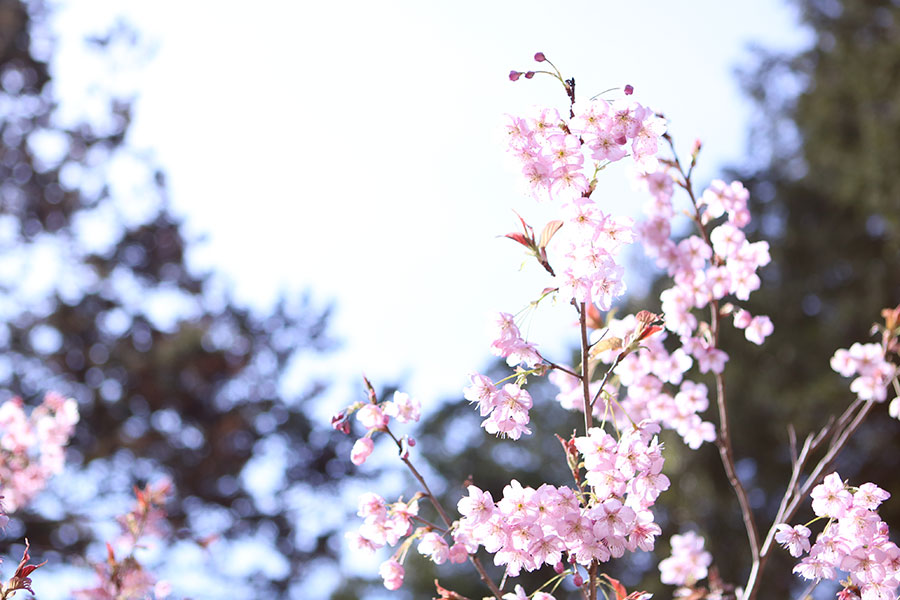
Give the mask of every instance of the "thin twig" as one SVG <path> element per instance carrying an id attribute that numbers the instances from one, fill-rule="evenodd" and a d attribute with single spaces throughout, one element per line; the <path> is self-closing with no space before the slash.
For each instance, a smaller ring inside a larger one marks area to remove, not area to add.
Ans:
<path id="1" fill-rule="evenodd" d="M 758 531 L 749 498 L 745 489 L 737 475 L 729 427 L 724 379 L 721 373 L 716 373 L 717 406 L 719 415 L 719 431 L 715 442 L 728 480 L 737 497 L 751 552 L 753 570 L 758 565 L 760 548 Z M 692 186 L 691 171 L 685 171 L 675 151 L 673 139 L 667 133 L 664 137 L 669 144 L 674 158 L 674 163 L 683 180 L 681 184 L 689 196 L 695 213 L 693 218 L 704 241 L 712 251 L 712 261 L 718 265 L 721 261 L 717 256 L 704 226 L 699 204 Z M 713 347 L 718 348 L 720 319 L 718 300 L 712 300 L 710 304 L 711 313 L 710 326 Z"/>
<path id="2" fill-rule="evenodd" d="M 446 525 L 448 529 L 452 527 L 452 522 L 438 499 L 431 491 L 424 478 L 414 466 L 407 456 L 401 455 L 401 459 L 420 484 L 431 503 Z M 480 560 L 477 556 L 470 554 L 469 559 L 478 572 L 482 580 L 498 600 L 502 597 L 502 592 L 496 585 L 489 576 Z M 387 428 L 385 428 L 386 433 L 392 438 L 402 453 L 403 449 L 402 442 Z"/>

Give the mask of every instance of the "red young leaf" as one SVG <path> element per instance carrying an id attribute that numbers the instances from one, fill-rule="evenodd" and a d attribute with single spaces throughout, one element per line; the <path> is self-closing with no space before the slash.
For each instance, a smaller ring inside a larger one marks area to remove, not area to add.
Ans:
<path id="1" fill-rule="evenodd" d="M 527 224 L 521 216 L 517 213 L 515 213 L 519 219 L 523 227 L 524 233 L 533 239 L 533 228 Z"/>
<path id="2" fill-rule="evenodd" d="M 434 600 L 470 600 L 467 598 L 457 593 L 442 587 L 439 583 L 437 579 L 435 579 L 434 582 L 436 590 L 440 595 Z"/>
<path id="3" fill-rule="evenodd" d="M 505 237 L 511 239 L 521 244 L 527 248 L 532 249 L 533 245 L 530 239 L 520 233 L 511 233 L 504 236 Z"/>
<path id="4" fill-rule="evenodd" d="M 565 223 L 561 220 L 554 220 L 547 223 L 542 231 L 539 245 L 539 248 L 545 248 L 549 243 L 552 238 Z"/>
<path id="5" fill-rule="evenodd" d="M 616 594 L 616 600 L 625 600 L 628 595 L 626 588 L 617 580 L 608 575 L 604 574 L 600 576 L 607 580 L 610 585 Z"/>

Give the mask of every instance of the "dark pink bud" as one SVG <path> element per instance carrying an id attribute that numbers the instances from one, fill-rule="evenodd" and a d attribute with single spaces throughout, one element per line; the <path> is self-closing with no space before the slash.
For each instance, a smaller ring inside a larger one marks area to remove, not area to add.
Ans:
<path id="1" fill-rule="evenodd" d="M 616 138 L 615 137 L 615 142 L 619 145 L 624 145 L 627 143 L 627 139 L 625 135 L 621 135 Z"/>
<path id="2" fill-rule="evenodd" d="M 543 52 L 537 52 L 534 56 L 534 60 L 537 62 L 543 62 L 546 60 L 545 56 Z"/>
<path id="3" fill-rule="evenodd" d="M 692 154 L 698 154 L 702 148 L 702 142 L 700 139 L 696 139 L 693 144 L 692 149 Z"/>
<path id="4" fill-rule="evenodd" d="M 565 567 L 563 562 L 559 561 L 554 567 L 554 569 L 555 573 L 560 574 L 564 571 Z"/>
<path id="5" fill-rule="evenodd" d="M 580 587 L 583 585 L 584 581 L 581 575 L 577 573 L 576 573 L 573 579 L 573 582 L 576 587 Z"/>
<path id="6" fill-rule="evenodd" d="M 515 71 L 510 71 L 509 75 L 509 79 L 512 81 L 517 81 L 522 73 Z"/>
<path id="7" fill-rule="evenodd" d="M 343 411 L 338 413 L 331 418 L 331 424 L 334 429 L 342 432 L 349 435 L 350 429 L 349 421 L 348 421 L 344 412 Z"/>
<path id="8" fill-rule="evenodd" d="M 624 87 L 624 94 L 627 95 L 632 95 L 634 91 L 634 89 L 632 85 L 629 84 Z"/>
<path id="9" fill-rule="evenodd" d="M 524 74 L 524 75 L 526 79 L 530 79 L 534 77 L 535 73 L 534 71 L 529 71 Z"/>
<path id="10" fill-rule="evenodd" d="M 414 447 L 416 444 L 416 440 L 412 437 L 408 437 L 407 442 L 410 447 Z"/>

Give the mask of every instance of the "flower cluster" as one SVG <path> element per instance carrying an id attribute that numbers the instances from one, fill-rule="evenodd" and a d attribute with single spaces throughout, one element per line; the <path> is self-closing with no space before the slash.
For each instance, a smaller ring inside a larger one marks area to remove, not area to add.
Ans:
<path id="1" fill-rule="evenodd" d="M 533 405 L 533 400 L 528 392 L 515 383 L 508 383 L 499 388 L 488 378 L 479 374 L 470 374 L 470 380 L 471 384 L 464 389 L 464 397 L 471 402 L 477 403 L 480 415 L 487 418 L 480 424 L 488 433 L 501 435 L 517 441 L 523 434 L 530 434 L 531 430 L 527 426 L 530 420 L 529 411 Z"/>
<path id="2" fill-rule="evenodd" d="M 369 388 L 369 402 L 356 404 L 332 418 L 332 427 L 346 434 L 350 432 L 348 417 L 355 412 L 358 421 L 367 431 L 364 437 L 358 439 L 354 444 L 351 450 L 351 460 L 353 464 L 360 465 L 365 462 L 374 450 L 374 442 L 372 438 L 375 432 L 386 430 L 392 418 L 401 423 L 417 422 L 421 415 L 421 406 L 419 401 L 402 392 L 396 391 L 390 401 L 378 402 L 373 389 L 366 381 Z M 411 439 L 409 445 L 413 444 Z"/>
<path id="3" fill-rule="evenodd" d="M 624 293 L 623 270 L 615 261 L 620 249 L 634 241 L 633 221 L 628 218 L 611 216 L 603 212 L 591 197 L 597 172 L 605 165 L 622 159 L 629 154 L 629 140 L 632 157 L 643 170 L 655 170 L 658 164 L 655 157 L 659 137 L 665 132 L 665 122 L 649 109 L 633 101 L 624 99 L 611 104 L 603 100 L 576 103 L 572 109 L 572 118 L 567 121 L 554 109 L 544 109 L 538 115 L 528 118 L 510 116 L 507 127 L 510 152 L 520 160 L 534 196 L 539 200 L 552 199 L 560 203 L 565 218 L 563 227 L 564 251 L 556 260 L 562 267 L 556 277 L 559 293 L 563 300 L 597 304 L 601 310 L 609 310 L 613 300 Z"/>
<path id="4" fill-rule="evenodd" d="M 513 316 L 507 313 L 500 313 L 495 323 L 495 332 L 494 339 L 491 344 L 491 350 L 494 355 L 506 358 L 510 367 L 515 367 L 523 364 L 531 369 L 543 361 L 533 344 L 524 340 L 516 323 Z"/>
<path id="5" fill-rule="evenodd" d="M 855 343 L 848 349 L 838 349 L 833 356 L 830 363 L 833 370 L 845 377 L 850 377 L 858 375 L 851 383 L 850 389 L 862 400 L 873 400 L 879 402 L 885 402 L 887 395 L 887 387 L 890 381 L 897 373 L 897 367 L 886 359 L 884 350 L 881 345 L 874 343 L 863 344 Z M 900 419 L 900 408 L 893 402 L 891 408 L 891 415 Z"/>
<path id="6" fill-rule="evenodd" d="M 360 497 L 358 513 L 364 520 L 358 531 L 346 533 L 351 546 L 358 550 L 372 552 L 386 545 L 395 546 L 406 537 L 406 540 L 392 557 L 382 563 L 379 571 L 387 588 L 393 590 L 398 589 L 402 584 L 405 573 L 402 564 L 409 546 L 414 540 L 419 539 L 418 551 L 439 565 L 449 560 L 456 563 L 463 562 L 469 557 L 465 547 L 459 544 L 449 546 L 440 534 L 433 531 L 428 527 L 413 528 L 413 520 L 418 516 L 418 495 L 406 502 L 402 500 L 389 504 L 381 497 L 373 493 L 366 493 Z"/>
<path id="7" fill-rule="evenodd" d="M 0 404 L 0 489 L 3 495 L 5 508 L 10 512 L 14 512 L 25 505 L 43 488 L 50 477 L 62 471 L 64 464 L 64 448 L 72 434 L 79 417 L 76 401 L 51 392 L 45 395 L 42 403 L 31 412 L 30 416 L 26 415 L 21 398 L 13 398 Z"/>
<path id="8" fill-rule="evenodd" d="M 666 428 L 675 430 L 693 450 L 705 441 L 710 442 L 715 439 L 715 428 L 711 422 L 703 420 L 699 414 L 705 411 L 709 406 L 707 385 L 684 379 L 684 375 L 695 363 L 683 347 L 670 352 L 665 348 L 666 332 L 661 332 L 641 340 L 639 349 L 622 355 L 628 340 L 633 340 L 642 326 L 634 314 L 620 319 L 610 319 L 602 332 L 595 332 L 594 340 L 598 343 L 604 340 L 623 340 L 593 354 L 594 358 L 606 365 L 616 365 L 617 383 L 628 390 L 618 389 L 618 403 L 609 409 L 620 428 L 632 421 L 652 420 Z M 557 375 L 555 381 L 563 380 L 565 375 Z M 615 389 L 608 389 L 609 394 L 616 394 Z M 667 392 L 666 385 L 673 387 Z"/>
<path id="9" fill-rule="evenodd" d="M 595 561 L 605 562 L 628 551 L 651 550 L 660 531 L 649 509 L 661 491 L 669 486 L 668 478 L 661 474 L 662 464 L 661 447 L 655 437 L 648 439 L 654 429 L 634 430 L 616 440 L 598 428 L 592 428 L 587 436 L 574 439 L 574 443 L 583 456 L 590 492 L 576 491 L 568 487 L 545 484 L 536 489 L 524 487 L 515 479 L 504 488 L 502 498 L 495 503 L 490 493 L 470 484 L 467 495 L 458 502 L 458 510 L 463 517 L 454 531 L 454 539 L 473 554 L 481 546 L 494 555 L 494 564 L 505 565 L 507 576 L 516 577 L 522 570 L 533 571 L 546 564 L 561 570 L 564 553 L 570 562 L 587 565 Z"/>
<path id="10" fill-rule="evenodd" d="M 667 328 L 681 336 L 683 346 L 701 363 L 701 370 L 720 371 L 728 357 L 722 351 L 711 347 L 708 340 L 696 336 L 698 322 L 692 312 L 731 295 L 742 301 L 748 300 L 751 293 L 760 287 L 760 280 L 756 271 L 770 262 L 769 247 L 766 241 L 749 242 L 742 230 L 750 221 L 747 203 L 750 194 L 738 180 L 728 184 L 720 180 L 714 180 L 693 206 L 701 235 L 692 235 L 677 242 L 671 239 L 671 222 L 675 213 L 672 203 L 673 188 L 671 180 L 680 176 L 670 167 L 645 176 L 645 184 L 654 199 L 644 207 L 649 218 L 637 227 L 647 255 L 656 259 L 658 266 L 665 269 L 675 285 L 660 294 Z M 735 327 L 744 330 L 748 340 L 759 345 L 773 330 L 771 322 L 766 316 L 753 316 L 745 310 L 735 310 Z M 726 219 L 706 233 L 706 226 L 726 214 Z"/>
<path id="11" fill-rule="evenodd" d="M 396 545 L 400 539 L 409 534 L 412 526 L 411 518 L 418 514 L 418 503 L 416 499 L 406 502 L 399 501 L 389 505 L 381 496 L 373 493 L 365 493 L 360 497 L 357 514 L 365 520 L 358 532 L 349 533 L 347 537 L 355 548 L 364 550 L 373 551 L 386 545 Z"/>
<path id="12" fill-rule="evenodd" d="M 568 121 L 564 120 L 556 109 L 547 108 L 530 117 L 507 116 L 507 129 L 510 152 L 522 162 L 522 170 L 529 182 L 532 194 L 539 201 L 550 199 L 569 201 L 587 195 L 591 182 L 585 169 L 586 154 L 597 163 L 615 162 L 627 156 L 630 150 L 635 161 L 647 170 L 655 170 L 658 139 L 665 131 L 665 122 L 651 110 L 625 97 L 611 104 L 601 99 L 576 103 L 572 110 L 574 116 Z"/>
<path id="13" fill-rule="evenodd" d="M 671 555 L 659 563 L 660 577 L 662 583 L 690 587 L 707 576 L 708 568 L 712 561 L 712 556 L 704 550 L 705 540 L 692 531 L 684 534 L 672 536 L 670 541 L 671 549 Z"/>
<path id="14" fill-rule="evenodd" d="M 786 524 L 780 524 L 775 538 L 796 557 L 809 553 L 794 567 L 794 572 L 807 579 L 838 579 L 838 571 L 844 571 L 850 576 L 847 584 L 857 587 L 862 600 L 893 600 L 900 585 L 900 548 L 888 539 L 888 527 L 876 513 L 880 504 L 889 497 L 888 493 L 871 482 L 855 488 L 846 485 L 837 473 L 831 473 L 811 493 L 813 510 L 817 517 L 828 520 L 827 524 L 811 546 L 809 541 L 810 529 L 801 525 L 791 527 Z"/>

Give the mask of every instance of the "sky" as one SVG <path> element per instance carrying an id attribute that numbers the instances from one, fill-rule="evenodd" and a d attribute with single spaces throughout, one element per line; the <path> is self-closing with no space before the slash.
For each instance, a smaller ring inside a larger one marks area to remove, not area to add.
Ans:
<path id="1" fill-rule="evenodd" d="M 527 265 L 520 247 L 501 236 L 518 228 L 514 211 L 537 224 L 545 213 L 525 193 L 519 172 L 504 151 L 502 117 L 542 106 L 566 107 L 560 84 L 548 77 L 509 82 L 508 71 L 534 68 L 533 53 L 542 51 L 568 76 L 575 76 L 580 97 L 631 84 L 636 100 L 665 114 L 677 145 L 685 155 L 696 138 L 705 145 L 695 180 L 704 183 L 748 159 L 747 130 L 753 108 L 741 94 L 735 68 L 752 64 L 751 43 L 773 50 L 795 50 L 809 43 L 791 8 L 776 0 L 748 2 L 577 1 L 451 2 L 392 1 L 276 2 L 91 0 L 85 3 L 59 2 L 53 26 L 59 37 L 53 68 L 58 94 L 88 99 L 64 110 L 104 112 L 90 101 L 92 88 L 112 88 L 137 98 L 129 145 L 156 160 L 167 174 L 171 204 L 197 242 L 188 257 L 193 268 L 216 271 L 238 301 L 264 313 L 281 294 L 296 298 L 308 292 L 318 306 L 334 305 L 331 333 L 341 346 L 329 356 L 302 358 L 285 387 L 298 389 L 313 376 L 334 382 L 315 410 L 322 418 L 361 398 L 362 372 L 378 386 L 397 383 L 428 407 L 459 395 L 468 374 L 489 364 L 489 324 L 498 311 L 517 313 L 549 283 L 539 266 Z M 101 31 L 121 15 L 139 29 L 143 43 L 137 51 L 115 50 L 111 77 L 108 57 L 95 61 L 79 49 L 84 33 Z M 564 360 L 574 343 L 571 313 L 553 307 L 537 313 L 528 335 L 553 359 Z M 609 212 L 636 215 L 645 198 L 633 190 L 626 167 L 613 164 L 594 195 Z M 135 220 L 149 207 L 126 159 L 109 168 Z M 641 277 L 631 276 L 630 285 L 639 292 Z"/>
<path id="2" fill-rule="evenodd" d="M 546 105 L 565 106 L 561 86 L 549 77 L 509 82 L 508 71 L 532 69 L 534 52 L 543 51 L 586 96 L 631 83 L 635 99 L 665 114 L 683 153 L 697 137 L 705 143 L 698 181 L 713 180 L 724 165 L 740 164 L 746 157 L 747 124 L 752 108 L 742 97 L 734 68 L 752 64 L 751 42 L 774 50 L 804 46 L 808 36 L 796 26 L 794 10 L 774 0 L 738 4 L 709 0 L 684 3 L 646 2 L 316 2 L 224 2 L 96 2 L 94 11 L 64 2 L 57 20 L 71 51 L 59 52 L 57 85 L 62 94 L 86 85 L 86 63 L 75 49 L 83 30 L 99 30 L 118 13 L 139 27 L 146 49 L 138 56 L 122 56 L 119 72 L 103 82 L 137 94 L 131 145 L 151 153 L 167 173 L 173 207 L 198 239 L 189 260 L 196 269 L 213 269 L 224 277 L 238 301 L 265 311 L 282 294 L 298 296 L 308 291 L 317 304 L 336 307 L 331 331 L 342 347 L 330 357 L 308 358 L 293 373 L 296 387 L 315 375 L 335 380 L 322 411 L 327 414 L 356 399 L 363 371 L 377 384 L 400 383 L 427 404 L 458 395 L 467 375 L 490 361 L 488 324 L 498 311 L 517 313 L 548 283 L 538 268 L 519 269 L 525 258 L 517 245 L 500 237 L 518 227 L 513 210 L 538 223 L 541 210 L 524 194 L 521 178 L 503 149 L 502 116 Z M 549 310 L 536 316 L 530 330 L 535 341 L 551 355 L 563 356 L 572 342 L 568 313 Z M 626 168 L 616 166 L 601 182 L 602 197 L 613 212 L 635 213 L 643 199 L 632 190 Z"/>

